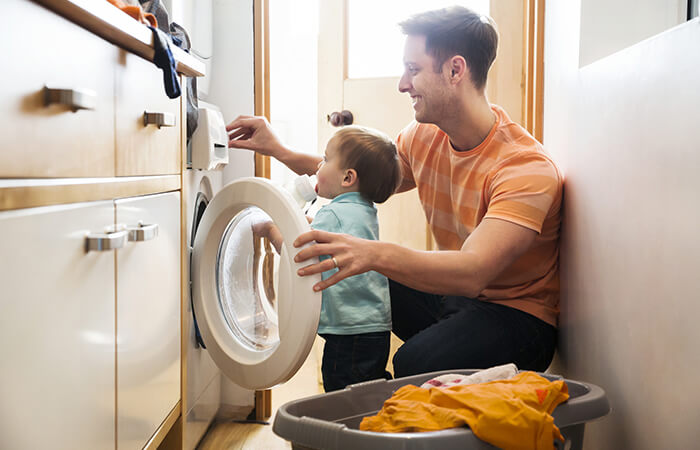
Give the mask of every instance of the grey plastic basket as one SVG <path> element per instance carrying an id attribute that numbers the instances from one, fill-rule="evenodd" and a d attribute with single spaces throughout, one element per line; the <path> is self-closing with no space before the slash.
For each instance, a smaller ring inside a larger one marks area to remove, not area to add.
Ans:
<path id="1" fill-rule="evenodd" d="M 289 402 L 279 408 L 274 420 L 273 431 L 279 436 L 291 442 L 293 449 L 335 450 L 385 450 L 415 450 L 452 449 L 483 450 L 497 448 L 476 437 L 467 426 L 432 432 L 408 433 L 384 433 L 360 431 L 359 425 L 363 417 L 376 414 L 388 398 L 400 387 L 409 384 L 420 386 L 424 382 L 437 376 L 449 373 L 471 374 L 476 370 L 451 370 L 429 373 L 387 381 L 376 380 L 349 386 L 343 390 Z M 556 448 L 578 450 L 582 448 L 585 423 L 609 414 L 610 408 L 605 392 L 599 387 L 592 384 L 564 379 L 568 387 L 570 399 L 558 406 L 553 413 L 554 421 L 566 439 L 564 443 L 555 442 Z M 557 380 L 563 377 L 547 374 L 539 374 L 550 380 Z"/>

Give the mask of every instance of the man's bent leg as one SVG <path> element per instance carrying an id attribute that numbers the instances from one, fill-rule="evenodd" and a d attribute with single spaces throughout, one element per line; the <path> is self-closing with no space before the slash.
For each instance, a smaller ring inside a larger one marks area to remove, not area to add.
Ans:
<path id="1" fill-rule="evenodd" d="M 439 370 L 462 369 L 481 369 L 512 362 L 522 369 L 544 371 L 551 361 L 556 343 L 556 329 L 535 317 L 521 311 L 505 306 L 462 297 L 447 297 L 445 304 L 446 314 L 438 322 L 413 336 L 396 353 L 393 360 L 395 378 Z"/>
<path id="2" fill-rule="evenodd" d="M 405 286 L 392 280 L 389 280 L 392 314 L 392 331 L 401 339 L 405 341 L 421 331 L 436 323 L 442 315 L 442 310 L 443 296 L 421 292 Z"/>

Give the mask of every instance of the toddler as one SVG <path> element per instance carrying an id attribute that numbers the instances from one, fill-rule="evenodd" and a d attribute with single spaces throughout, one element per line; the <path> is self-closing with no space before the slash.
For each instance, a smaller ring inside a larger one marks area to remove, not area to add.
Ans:
<path id="1" fill-rule="evenodd" d="M 357 126 L 347 126 L 338 131 L 328 142 L 323 160 L 318 165 L 316 190 L 319 196 L 333 200 L 320 209 L 311 223 L 312 228 L 332 232 L 343 233 L 366 239 L 378 239 L 377 211 L 374 204 L 386 201 L 395 191 L 401 178 L 396 146 L 389 137 L 376 130 Z M 385 370 L 389 352 L 390 334 L 392 329 L 388 279 L 381 274 L 371 271 L 347 278 L 324 290 L 318 332 L 325 341 L 322 363 L 323 384 L 326 392 L 341 389 L 348 385 L 378 378 L 391 378 Z M 322 273 L 325 280 L 336 272 L 338 268 Z"/>

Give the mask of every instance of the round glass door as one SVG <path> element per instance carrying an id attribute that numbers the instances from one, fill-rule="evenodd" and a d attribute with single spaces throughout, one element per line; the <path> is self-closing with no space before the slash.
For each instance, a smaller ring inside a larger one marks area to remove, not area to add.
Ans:
<path id="1" fill-rule="evenodd" d="M 218 301 L 230 330 L 238 340 L 252 350 L 267 351 L 275 348 L 279 342 L 278 317 L 276 307 L 276 291 L 278 290 L 279 250 L 272 245 L 273 239 L 266 235 L 269 231 L 278 228 L 268 214 L 257 207 L 248 207 L 236 215 L 227 227 L 220 244 L 216 266 L 218 293 Z"/>
<path id="2" fill-rule="evenodd" d="M 226 375 L 239 385 L 252 389 L 264 389 L 288 380 L 299 368 L 310 351 L 317 329 L 322 295 L 311 288 L 320 280 L 320 275 L 300 278 L 295 272 L 303 265 L 295 263 L 292 258 L 299 251 L 291 245 L 298 235 L 311 229 L 307 220 L 290 195 L 267 180 L 259 178 L 246 178 L 227 185 L 213 199 L 205 211 L 193 245 L 191 278 L 194 306 L 201 334 L 213 360 Z"/>

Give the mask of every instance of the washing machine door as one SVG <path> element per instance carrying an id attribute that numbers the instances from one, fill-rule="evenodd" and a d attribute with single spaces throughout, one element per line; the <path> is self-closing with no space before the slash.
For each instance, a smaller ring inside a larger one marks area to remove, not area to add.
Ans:
<path id="1" fill-rule="evenodd" d="M 313 291 L 313 285 L 321 280 L 321 275 L 301 277 L 296 274 L 298 269 L 310 263 L 297 264 L 292 259 L 299 250 L 292 245 L 298 235 L 311 229 L 303 213 L 288 193 L 262 178 L 244 178 L 227 185 L 214 197 L 205 211 L 194 241 L 191 270 L 192 291 L 195 314 L 203 340 L 213 360 L 226 375 L 238 385 L 251 389 L 265 389 L 286 381 L 294 375 L 307 357 L 316 335 L 321 305 L 321 293 Z"/>

